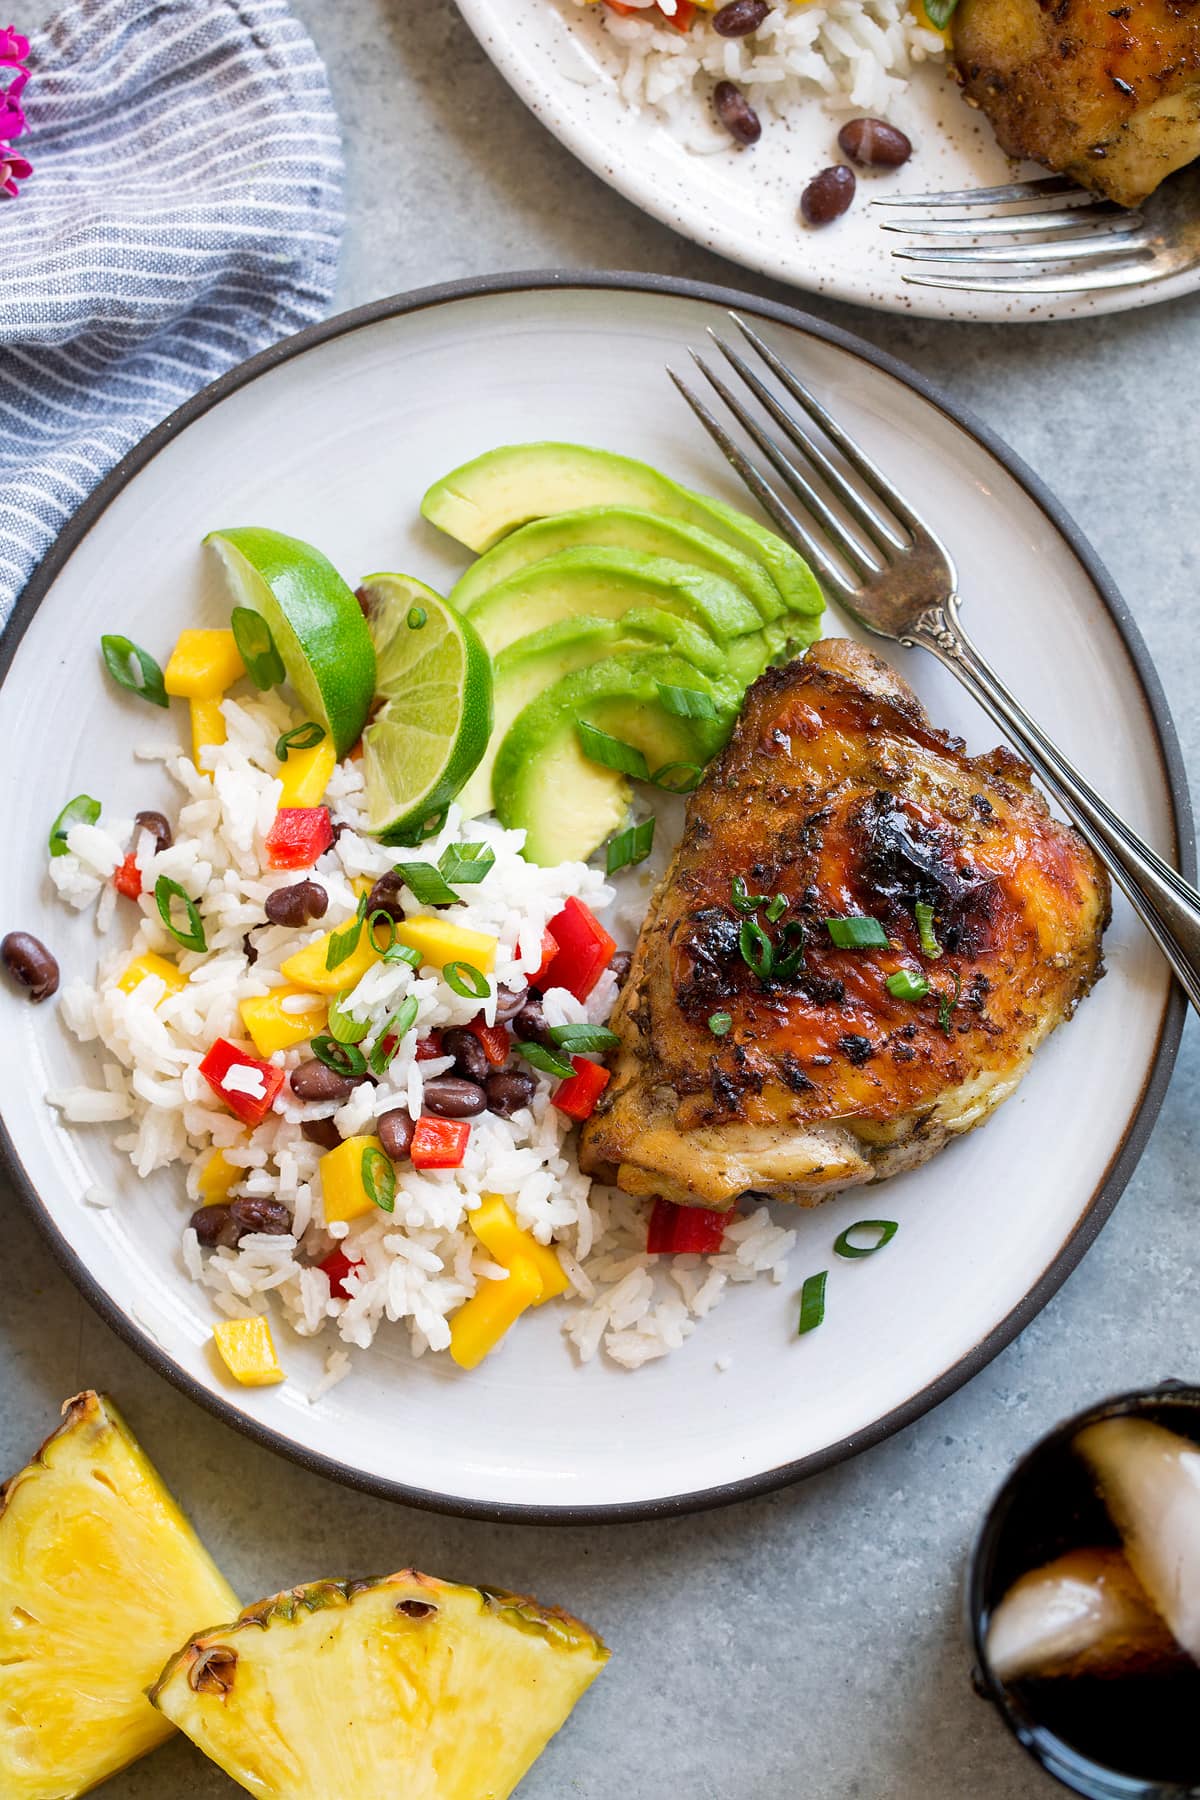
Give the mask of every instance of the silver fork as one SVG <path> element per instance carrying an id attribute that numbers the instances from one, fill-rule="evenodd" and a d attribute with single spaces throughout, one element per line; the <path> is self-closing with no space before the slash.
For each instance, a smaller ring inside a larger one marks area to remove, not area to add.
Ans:
<path id="1" fill-rule="evenodd" d="M 785 537 L 810 560 L 826 590 L 853 619 L 876 636 L 928 651 L 953 673 L 1062 800 L 1083 835 L 1121 886 L 1171 965 L 1193 1006 L 1200 1010 L 1200 895 L 1110 808 L 1022 706 L 967 636 L 960 621 L 956 571 L 951 555 L 936 533 L 766 342 L 736 313 L 731 319 L 767 370 L 859 478 L 854 482 L 739 350 L 710 330 L 714 344 L 787 441 L 787 449 L 699 354 L 691 352 L 706 380 L 777 473 L 799 507 L 751 461 L 697 394 L 672 370 L 667 371 L 696 416 Z M 843 507 L 858 528 L 853 532 L 825 496 Z"/>
<path id="2" fill-rule="evenodd" d="M 1193 170 L 1169 179 L 1136 211 L 1125 210 L 1059 176 L 996 187 L 942 193 L 890 195 L 872 202 L 889 215 L 881 220 L 882 230 L 935 241 L 893 250 L 894 260 L 919 266 L 920 272 L 905 270 L 902 279 L 914 285 L 994 293 L 1045 294 L 1104 291 L 1153 284 L 1200 265 L 1200 176 Z"/>

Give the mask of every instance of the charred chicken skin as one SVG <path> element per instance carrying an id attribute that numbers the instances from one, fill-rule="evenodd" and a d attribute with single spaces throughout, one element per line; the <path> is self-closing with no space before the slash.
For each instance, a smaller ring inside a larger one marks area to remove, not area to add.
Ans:
<path id="1" fill-rule="evenodd" d="M 721 1209 L 749 1190 L 811 1206 L 832 1193 L 916 1166 L 987 1117 L 1016 1086 L 1040 1042 L 1071 1012 L 1101 974 L 1101 937 L 1110 912 L 1107 876 L 1078 834 L 1051 816 L 1025 765 L 1004 748 L 970 759 L 960 741 L 932 727 L 915 696 L 888 666 L 852 641 L 827 638 L 789 666 L 769 669 L 750 689 L 734 736 L 691 800 L 682 841 L 650 908 L 612 1024 L 621 1041 L 612 1082 L 582 1133 L 584 1171 L 633 1193 Z M 878 920 L 887 947 L 837 948 L 826 921 Z"/>
<path id="2" fill-rule="evenodd" d="M 967 94 L 988 114 L 1002 148 L 1012 156 L 1029 157 L 1128 207 L 1148 197 L 1166 176 L 1200 155 L 1200 0 L 1055 0 L 961 0 L 953 21 L 954 54 Z"/>

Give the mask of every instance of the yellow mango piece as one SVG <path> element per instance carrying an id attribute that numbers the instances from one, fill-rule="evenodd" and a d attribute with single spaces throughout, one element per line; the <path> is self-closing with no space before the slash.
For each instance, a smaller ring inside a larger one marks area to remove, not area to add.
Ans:
<path id="1" fill-rule="evenodd" d="M 536 1270 L 543 1289 L 534 1304 L 539 1305 L 565 1291 L 569 1284 L 558 1258 L 552 1248 L 542 1245 L 528 1232 L 519 1227 L 512 1211 L 501 1195 L 483 1195 L 481 1206 L 467 1217 L 471 1229 L 495 1261 L 510 1269 L 518 1259 L 526 1262 Z"/>
<path id="2" fill-rule="evenodd" d="M 216 699 L 245 674 L 245 667 L 231 630 L 188 629 L 182 632 L 164 672 L 164 686 L 169 695 L 196 700 Z"/>
<path id="3" fill-rule="evenodd" d="M 227 730 L 219 699 L 192 699 L 189 704 L 191 720 L 192 744 L 192 759 L 198 768 L 202 768 L 201 753 L 205 747 L 222 745 L 226 742 Z M 212 773 L 204 769 L 203 773 Z"/>
<path id="4" fill-rule="evenodd" d="M 250 1386 L 274 1385 L 286 1379 L 275 1349 L 268 1318 L 261 1316 L 221 1321 L 212 1328 L 215 1347 L 229 1371 L 240 1384 Z"/>
<path id="5" fill-rule="evenodd" d="M 131 961 L 117 981 L 117 986 L 122 992 L 131 993 L 145 978 L 152 976 L 160 978 L 166 986 L 162 998 L 182 991 L 188 985 L 188 977 L 181 972 L 175 963 L 157 953 L 147 952 Z"/>
<path id="6" fill-rule="evenodd" d="M 333 994 L 354 987 L 362 977 L 381 957 L 372 943 L 364 921 L 356 949 L 332 970 L 326 967 L 329 944 L 334 935 L 348 930 L 353 921 L 344 919 L 340 926 L 284 961 L 280 970 L 287 981 L 303 989 L 319 993 Z"/>
<path id="7" fill-rule="evenodd" d="M 278 772 L 283 789 L 279 805 L 289 808 L 312 808 L 320 803 L 337 762 L 336 752 L 332 741 L 327 735 L 320 743 L 307 750 L 291 750 L 285 762 L 280 764 Z"/>
<path id="8" fill-rule="evenodd" d="M 238 1004 L 242 1022 L 260 1057 L 268 1059 L 276 1052 L 307 1041 L 324 1030 L 327 1018 L 327 1004 L 303 988 L 288 986 L 272 990 L 268 995 L 243 1000 Z M 281 1002 L 301 995 L 311 1003 L 303 1012 L 285 1011 Z"/>
<path id="9" fill-rule="evenodd" d="M 496 937 L 457 926 L 438 916 L 418 916 L 397 924 L 395 941 L 419 951 L 424 962 L 442 970 L 447 963 L 460 960 L 471 964 L 485 974 L 490 973 L 494 965 L 497 942 Z"/>
<path id="10" fill-rule="evenodd" d="M 221 1151 L 217 1150 L 208 1159 L 201 1172 L 198 1184 L 200 1198 L 204 1205 L 218 1204 L 226 1199 L 232 1187 L 242 1176 L 244 1171 L 230 1163 Z"/>
<path id="11" fill-rule="evenodd" d="M 371 1149 L 382 1153 L 382 1146 L 378 1136 L 364 1135 L 350 1137 L 320 1159 L 319 1167 L 324 1201 L 325 1222 L 349 1221 L 377 1210 L 365 1186 L 362 1170 L 364 1152 Z"/>
<path id="12" fill-rule="evenodd" d="M 505 1280 L 482 1280 L 474 1296 L 458 1309 L 451 1322 L 450 1355 L 460 1367 L 467 1370 L 475 1368 L 491 1350 L 495 1348 L 521 1313 L 537 1303 L 542 1293 L 542 1277 L 532 1264 L 522 1258 L 516 1258 Z"/>

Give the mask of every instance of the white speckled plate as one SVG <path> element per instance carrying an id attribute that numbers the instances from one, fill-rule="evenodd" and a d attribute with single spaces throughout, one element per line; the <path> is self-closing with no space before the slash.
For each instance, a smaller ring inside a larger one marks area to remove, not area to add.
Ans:
<path id="1" fill-rule="evenodd" d="M 93 976 L 100 946 L 91 922 L 56 902 L 46 872 L 46 829 L 66 797 L 86 790 L 120 814 L 178 802 L 160 769 L 134 758 L 135 745 L 183 737 L 186 723 L 120 692 L 103 674 L 96 641 L 116 629 L 162 656 L 185 624 L 221 622 L 229 603 L 200 540 L 212 527 L 253 521 L 318 542 L 348 577 L 390 566 L 448 585 L 464 559 L 417 514 L 427 482 L 471 456 L 512 439 L 571 439 L 632 453 L 740 504 L 743 496 L 663 374 L 735 302 L 751 314 L 874 454 L 928 500 L 959 561 L 971 627 L 984 652 L 1132 824 L 1190 871 L 1190 816 L 1170 719 L 1127 610 L 1046 492 L 1002 449 L 909 373 L 843 333 L 784 309 L 725 292 L 644 278 L 583 276 L 467 285 L 388 301 L 315 327 L 237 369 L 184 406 L 120 465 L 79 513 L 25 593 L 0 652 L 0 843 L 0 930 L 31 929 L 54 946 L 65 979 Z M 917 1172 L 809 1211 L 779 1211 L 799 1235 L 785 1283 L 738 1286 L 674 1355 L 632 1374 L 598 1361 L 579 1368 L 561 1337 L 559 1305 L 526 1317 L 498 1354 L 467 1376 L 443 1358 L 412 1359 L 401 1331 L 386 1329 L 344 1383 L 310 1404 L 326 1348 L 276 1327 L 287 1383 L 258 1391 L 231 1384 L 212 1354 L 210 1296 L 185 1278 L 178 1247 L 187 1207 L 177 1169 L 135 1180 L 108 1127 L 63 1128 L 44 1094 L 96 1073 L 92 1052 L 69 1037 L 53 1003 L 36 1006 L 0 983 L 0 1134 L 14 1178 L 64 1265 L 108 1320 L 171 1380 L 239 1428 L 340 1480 L 445 1510 L 546 1520 L 650 1514 L 715 1503 L 788 1481 L 873 1443 L 959 1386 L 1030 1319 L 1079 1259 L 1114 1205 L 1154 1119 L 1178 1042 L 1182 1007 L 1147 936 L 1119 900 L 1106 944 L 1108 974 L 995 1119 Z M 996 735 L 946 672 L 920 654 L 896 654 L 936 721 L 983 749 Z M 834 1236 L 857 1218 L 884 1215 L 901 1223 L 885 1252 L 855 1263 L 831 1256 Z M 830 1267 L 827 1323 L 798 1341 L 797 1292 L 805 1274 Z"/>
<path id="2" fill-rule="evenodd" d="M 784 121 L 765 121 L 762 140 L 750 151 L 732 147 L 700 155 L 654 117 L 625 103 L 614 80 L 614 42 L 605 31 L 601 6 L 579 8 L 569 0 L 456 0 L 460 10 L 491 60 L 537 117 L 587 166 L 641 208 L 702 246 L 783 283 L 859 304 L 952 319 L 1002 322 L 1069 318 L 1144 306 L 1200 289 L 1200 268 L 1141 288 L 1043 299 L 941 290 L 906 282 L 890 252 L 908 239 L 882 230 L 871 195 L 980 187 L 1046 173 L 1031 164 L 1016 166 L 1001 153 L 983 116 L 968 106 L 942 65 L 925 64 L 888 115 L 912 138 L 916 153 L 901 171 L 860 172 L 856 200 L 842 220 L 822 229 L 806 228 L 798 214 L 799 193 L 818 170 L 843 158 L 835 141 L 841 118 L 826 111 L 818 98 L 800 99 Z"/>

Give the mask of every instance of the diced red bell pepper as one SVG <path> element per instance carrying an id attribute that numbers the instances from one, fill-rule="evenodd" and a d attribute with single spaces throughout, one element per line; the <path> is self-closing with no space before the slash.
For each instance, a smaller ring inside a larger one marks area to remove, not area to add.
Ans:
<path id="1" fill-rule="evenodd" d="M 273 868 L 294 869 L 311 867 L 317 859 L 335 840 L 328 807 L 320 806 L 309 808 L 280 808 L 265 843 L 268 864 Z"/>
<path id="2" fill-rule="evenodd" d="M 508 1031 L 504 1025 L 499 1024 L 488 1026 L 480 1016 L 470 1021 L 467 1027 L 479 1042 L 490 1064 L 498 1068 L 506 1062 L 511 1046 L 511 1040 Z"/>
<path id="3" fill-rule="evenodd" d="M 142 882 L 141 873 L 137 865 L 134 852 L 130 852 L 114 872 L 112 878 L 113 885 L 120 893 L 133 900 L 137 899 L 142 891 Z"/>
<path id="4" fill-rule="evenodd" d="M 330 1286 L 331 1296 L 337 1298 L 349 1298 L 345 1282 L 351 1271 L 362 1266 L 360 1261 L 349 1259 L 339 1246 L 317 1266 L 327 1275 Z"/>
<path id="5" fill-rule="evenodd" d="M 530 985 L 540 989 L 546 986 L 545 976 L 558 953 L 559 945 L 553 933 L 547 928 L 543 933 L 541 961 L 538 968 L 529 978 Z"/>
<path id="6" fill-rule="evenodd" d="M 257 1126 L 267 1114 L 284 1082 L 284 1070 L 271 1063 L 260 1059 L 224 1038 L 217 1038 L 198 1067 L 218 1097 L 235 1116 L 251 1127 Z M 228 1084 L 232 1075 L 234 1084 L 231 1088 Z M 246 1091 L 251 1085 L 256 1091 Z M 240 1076 L 234 1071 L 245 1071 Z M 251 1082 L 255 1075 L 260 1080 Z"/>
<path id="7" fill-rule="evenodd" d="M 600 1064 L 582 1056 L 575 1056 L 570 1059 L 576 1074 L 562 1081 L 552 1096 L 553 1106 L 576 1121 L 586 1120 L 594 1111 L 600 1094 L 611 1079 L 610 1072 Z"/>
<path id="8" fill-rule="evenodd" d="M 436 1059 L 443 1055 L 441 1031 L 434 1030 L 418 1039 L 415 1048 L 415 1059 L 419 1061 Z"/>
<path id="9" fill-rule="evenodd" d="M 461 1165 L 470 1135 L 469 1121 L 448 1119 L 423 1114 L 415 1123 L 409 1154 L 414 1169 L 454 1168 Z"/>
<path id="10" fill-rule="evenodd" d="M 648 1228 L 647 1252 L 651 1254 L 711 1254 L 721 1250 L 725 1229 L 734 1214 L 700 1207 L 683 1207 L 660 1198 L 655 1201 Z"/>
<path id="11" fill-rule="evenodd" d="M 577 898 L 571 896 L 560 913 L 549 921 L 549 928 L 559 947 L 548 968 L 535 984 L 544 990 L 555 987 L 565 988 L 581 1001 L 590 995 L 617 948 L 616 942 Z"/>

